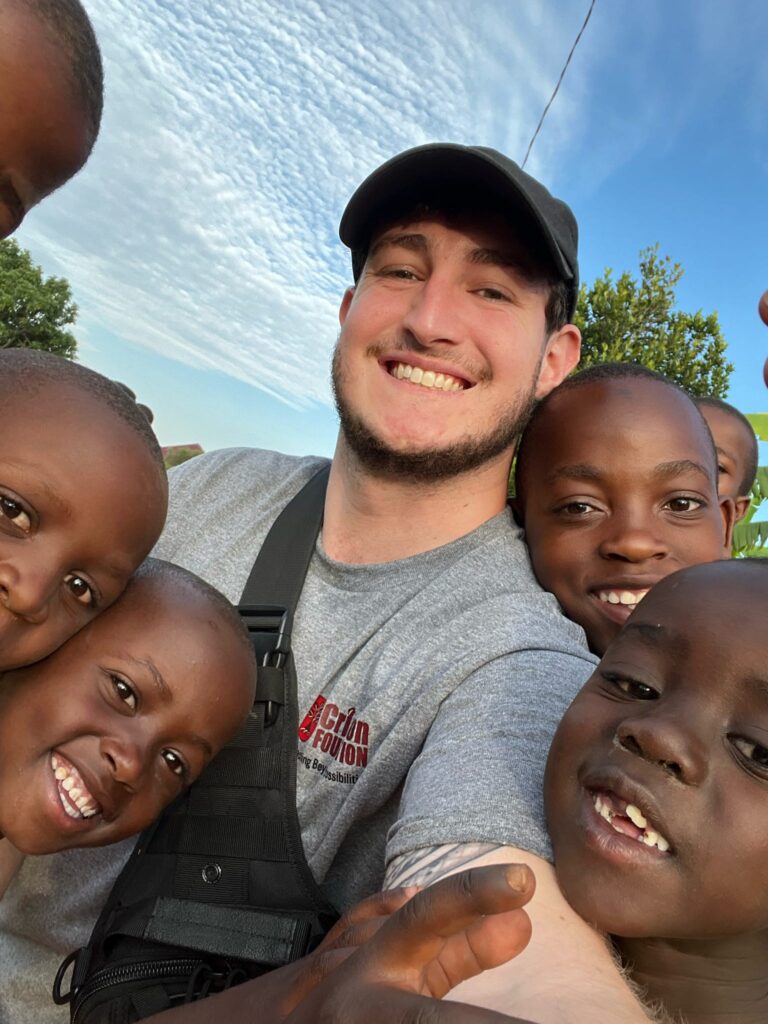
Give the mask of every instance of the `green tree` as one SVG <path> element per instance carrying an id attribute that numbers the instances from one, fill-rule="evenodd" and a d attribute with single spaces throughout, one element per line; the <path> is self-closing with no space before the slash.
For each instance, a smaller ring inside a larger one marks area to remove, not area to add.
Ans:
<path id="1" fill-rule="evenodd" d="M 0 348 L 25 347 L 46 351 L 71 359 L 75 357 L 77 345 L 74 335 L 65 328 L 75 323 L 78 309 L 72 298 L 70 285 L 64 278 L 52 277 L 45 278 L 40 267 L 33 263 L 29 252 L 12 239 L 0 240 Z"/>
<path id="2" fill-rule="evenodd" d="M 667 376 L 692 394 L 724 397 L 733 365 L 725 358 L 727 343 L 723 337 L 716 313 L 686 313 L 675 309 L 675 289 L 684 272 L 680 264 L 672 263 L 669 256 L 659 256 L 658 245 L 641 250 L 639 260 L 640 280 L 625 272 L 614 282 L 610 267 L 589 287 L 581 285 L 575 320 L 583 335 L 581 368 L 604 361 L 636 362 Z"/>

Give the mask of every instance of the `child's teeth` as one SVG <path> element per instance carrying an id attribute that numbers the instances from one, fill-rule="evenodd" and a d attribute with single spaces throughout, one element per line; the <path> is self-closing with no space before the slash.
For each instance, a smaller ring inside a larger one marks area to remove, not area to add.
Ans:
<path id="1" fill-rule="evenodd" d="M 60 790 L 59 795 L 60 802 L 68 816 L 76 819 L 93 817 L 100 812 L 101 808 L 86 787 L 78 771 L 74 766 L 62 759 L 52 754 L 50 761 L 54 776 Z"/>
<path id="2" fill-rule="evenodd" d="M 638 828 L 645 829 L 647 825 L 647 820 L 639 809 L 634 805 L 628 803 L 625 813 L 626 815 Z"/>
<path id="3" fill-rule="evenodd" d="M 609 592 L 607 595 L 607 599 L 608 603 L 615 604 L 619 604 L 621 603 L 619 595 L 614 592 Z"/>
<path id="4" fill-rule="evenodd" d="M 667 840 L 663 836 L 659 835 L 656 844 L 659 850 L 666 853 L 669 849 L 669 844 Z"/>
<path id="5" fill-rule="evenodd" d="M 66 776 L 62 782 L 62 786 L 68 793 L 72 789 L 74 785 L 74 781 L 70 776 Z"/>
<path id="6" fill-rule="evenodd" d="M 54 775 L 57 781 L 63 781 L 67 776 L 67 770 L 60 766 L 56 766 L 54 771 Z"/>

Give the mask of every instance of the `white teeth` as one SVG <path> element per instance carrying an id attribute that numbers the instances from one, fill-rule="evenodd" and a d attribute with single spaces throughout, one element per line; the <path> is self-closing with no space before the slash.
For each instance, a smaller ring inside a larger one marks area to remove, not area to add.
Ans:
<path id="1" fill-rule="evenodd" d="M 638 828 L 645 829 L 647 825 L 647 820 L 639 809 L 634 805 L 628 803 L 625 813 L 626 815 Z"/>
<path id="2" fill-rule="evenodd" d="M 649 590 L 637 591 L 630 591 L 604 590 L 598 592 L 598 597 L 600 601 L 614 605 L 621 605 L 633 607 L 640 603 Z"/>
<path id="3" fill-rule="evenodd" d="M 637 842 L 650 847 L 655 847 L 661 852 L 668 852 L 670 848 L 669 843 L 666 838 L 654 830 L 647 827 L 647 820 L 638 807 L 628 803 L 623 813 L 636 827 L 644 830 L 642 834 L 636 838 Z M 593 792 L 592 797 L 595 808 L 599 815 L 612 825 L 613 830 L 629 838 L 628 834 L 612 823 L 616 815 L 611 809 L 608 802 L 603 800 L 599 794 Z"/>
<path id="4" fill-rule="evenodd" d="M 429 389 L 448 391 L 460 391 L 464 389 L 463 383 L 451 375 L 430 370 L 423 370 L 419 367 L 415 367 L 405 363 L 397 363 L 390 370 L 391 375 L 400 380 L 404 379 Z"/>
<path id="5" fill-rule="evenodd" d="M 72 765 L 52 754 L 50 760 L 54 777 L 58 785 L 60 802 L 68 816 L 76 819 L 93 817 L 100 812 L 101 808 L 87 789 L 78 771 Z"/>

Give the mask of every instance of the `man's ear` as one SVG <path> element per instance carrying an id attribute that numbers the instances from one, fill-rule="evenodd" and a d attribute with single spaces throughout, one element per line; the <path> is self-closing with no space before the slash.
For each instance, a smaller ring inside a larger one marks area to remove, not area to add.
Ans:
<path id="1" fill-rule="evenodd" d="M 351 304 L 354 297 L 355 291 L 354 286 L 350 286 L 345 291 L 339 309 L 339 319 L 340 325 L 343 325 L 345 321 Z"/>
<path id="2" fill-rule="evenodd" d="M 743 519 L 749 509 L 751 502 L 751 498 L 748 496 L 739 496 L 734 500 L 735 510 L 735 514 L 734 523 L 737 523 Z"/>
<path id="3" fill-rule="evenodd" d="M 541 399 L 561 383 L 576 366 L 580 358 L 581 337 L 579 329 L 574 324 L 566 324 L 557 331 L 553 332 L 547 341 L 539 373 L 535 394 L 537 399 Z"/>
<path id="4" fill-rule="evenodd" d="M 719 500 L 724 529 L 724 543 L 723 545 L 724 557 L 728 558 L 732 557 L 732 542 L 733 528 L 736 521 L 736 509 L 733 499 L 721 496 Z"/>

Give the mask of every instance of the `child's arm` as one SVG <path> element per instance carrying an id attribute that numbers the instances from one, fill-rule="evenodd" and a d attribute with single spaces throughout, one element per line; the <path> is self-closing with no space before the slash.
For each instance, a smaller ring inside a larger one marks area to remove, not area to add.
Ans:
<path id="1" fill-rule="evenodd" d="M 6 838 L 0 838 L 0 899 L 4 895 L 8 886 L 15 876 L 21 865 L 24 859 L 24 854 L 20 853 Z"/>

